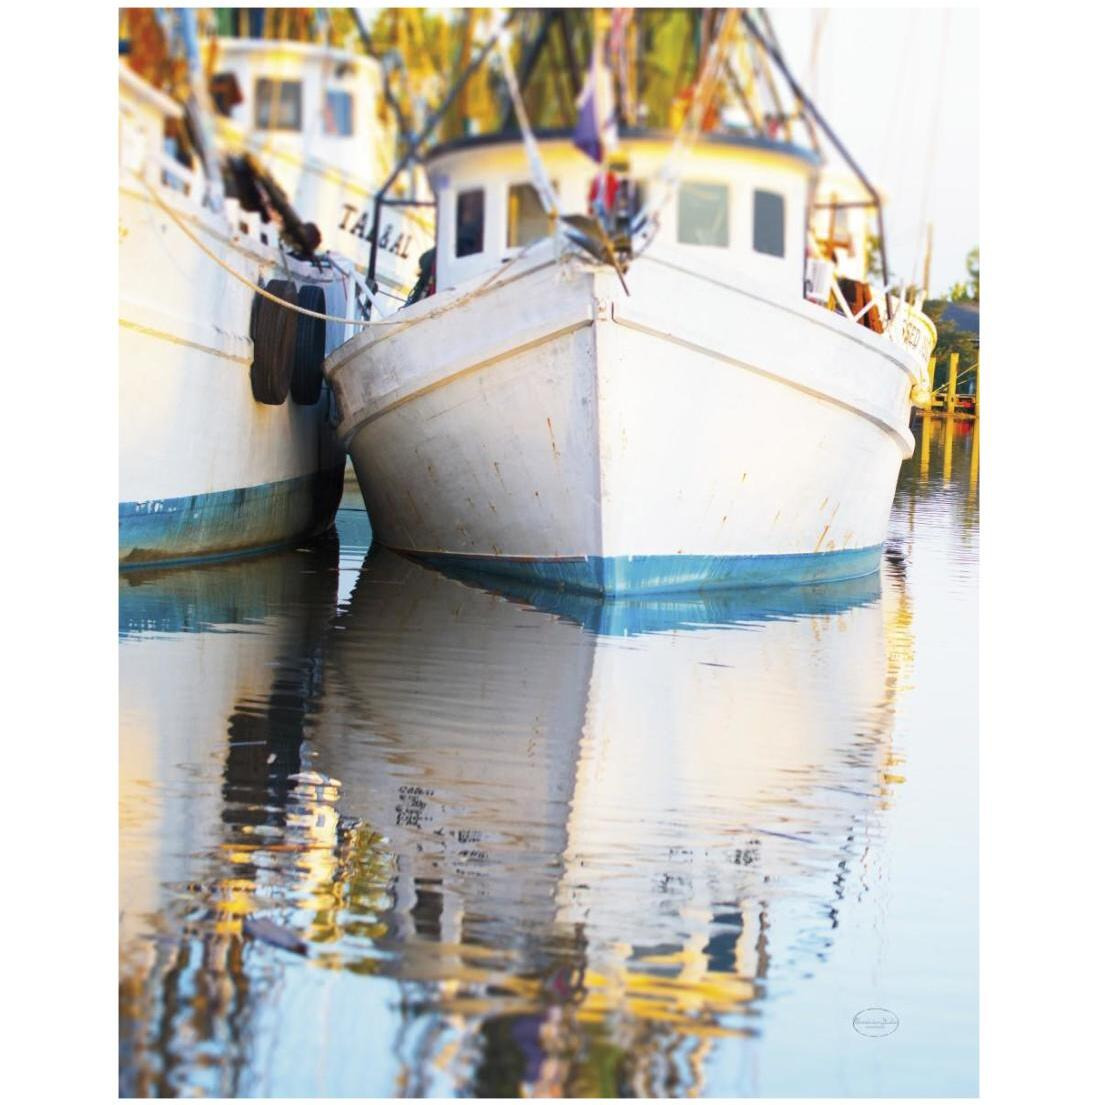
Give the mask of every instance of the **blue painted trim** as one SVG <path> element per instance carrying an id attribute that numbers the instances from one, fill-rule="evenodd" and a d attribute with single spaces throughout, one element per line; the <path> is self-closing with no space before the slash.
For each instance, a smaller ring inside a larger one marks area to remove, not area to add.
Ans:
<path id="1" fill-rule="evenodd" d="M 597 595 L 642 595 L 758 587 L 778 587 L 859 579 L 878 571 L 883 548 L 881 544 L 860 549 L 806 554 L 756 555 L 738 556 L 664 555 L 535 559 L 501 558 L 395 550 L 448 572 L 463 571 L 532 582 L 544 586 Z"/>
<path id="2" fill-rule="evenodd" d="M 345 461 L 341 465 L 291 479 L 206 494 L 119 504 L 119 547 L 121 568 L 191 563 L 273 549 L 322 533 L 332 524 L 343 490 Z"/>
<path id="3" fill-rule="evenodd" d="M 533 582 L 465 570 L 455 564 L 435 570 L 463 584 L 500 595 L 508 600 L 581 626 L 595 635 L 624 637 L 654 633 L 768 622 L 837 614 L 877 602 L 881 595 L 881 579 L 878 572 L 848 580 L 800 585 L 724 589 L 656 595 L 608 597 L 549 587 Z"/>

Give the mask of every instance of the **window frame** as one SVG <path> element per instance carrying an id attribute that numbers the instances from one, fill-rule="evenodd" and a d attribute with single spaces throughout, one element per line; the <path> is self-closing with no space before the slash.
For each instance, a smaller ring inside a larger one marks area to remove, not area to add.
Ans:
<path id="1" fill-rule="evenodd" d="M 545 214 L 536 188 L 531 179 L 524 178 L 506 182 L 504 198 L 505 214 L 504 239 L 506 250 L 516 252 L 531 244 L 531 240 L 514 243 L 511 242 L 511 195 L 513 190 L 517 188 L 530 188 L 543 215 Z M 551 185 L 554 191 L 559 195 L 559 186 L 557 181 L 551 181 Z M 547 237 L 550 231 L 540 236 Z M 539 241 L 540 237 L 532 240 Z"/>
<path id="2" fill-rule="evenodd" d="M 676 197 L 676 216 L 675 239 L 677 245 L 695 248 L 722 249 L 727 250 L 733 247 L 733 189 L 731 181 L 706 178 L 680 180 Z M 681 233 L 683 217 L 682 206 L 683 191 L 685 187 L 706 187 L 723 191 L 725 198 L 725 243 L 711 242 L 700 242 L 684 240 Z"/>
<path id="3" fill-rule="evenodd" d="M 292 133 L 303 133 L 303 83 L 302 79 L 264 76 L 257 76 L 254 81 L 253 91 L 254 97 L 253 109 L 254 129 L 265 131 Z M 275 106 L 279 119 L 283 104 L 283 91 L 285 86 L 295 87 L 297 91 L 295 102 L 295 125 L 274 125 L 271 118 L 264 124 L 261 119 L 262 104 L 270 109 Z M 266 83 L 277 85 L 279 93 L 274 102 L 272 95 L 262 96 L 261 86 Z"/>
<path id="4" fill-rule="evenodd" d="M 324 88 L 323 129 L 324 136 L 334 138 L 348 138 L 353 136 L 355 131 L 355 98 L 352 92 L 346 89 L 334 88 Z M 348 104 L 348 130 L 330 129 L 328 125 L 331 115 L 331 97 L 342 97 Z"/>

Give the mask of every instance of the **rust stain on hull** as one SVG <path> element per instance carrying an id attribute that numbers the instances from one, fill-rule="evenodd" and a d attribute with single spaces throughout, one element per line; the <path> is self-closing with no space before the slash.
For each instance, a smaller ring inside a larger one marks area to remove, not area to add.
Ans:
<path id="1" fill-rule="evenodd" d="M 557 447 L 551 421 L 551 417 L 547 417 L 546 421 L 549 433 L 554 459 L 559 459 L 560 454 Z"/>

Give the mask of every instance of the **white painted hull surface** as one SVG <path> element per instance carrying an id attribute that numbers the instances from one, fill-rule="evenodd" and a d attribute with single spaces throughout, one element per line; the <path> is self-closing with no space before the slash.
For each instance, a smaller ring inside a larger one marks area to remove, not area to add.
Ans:
<path id="1" fill-rule="evenodd" d="M 328 419 L 329 394 L 311 407 L 288 400 L 276 407 L 255 401 L 249 380 L 253 349 L 248 326 L 253 293 L 205 256 L 133 178 L 120 190 L 120 370 L 119 393 L 120 457 L 120 563 L 130 564 L 191 558 L 277 544 L 324 529 L 332 520 L 340 494 L 344 457 Z M 231 267 L 257 281 L 285 275 L 278 253 L 245 235 L 229 240 L 225 220 L 195 209 L 186 198 L 166 198 L 179 217 Z M 340 279 L 327 284 L 327 303 L 344 315 L 347 295 Z M 314 278 L 308 265 L 290 264 L 299 280 Z M 346 328 L 336 323 L 331 345 L 340 341 Z"/>
<path id="2" fill-rule="evenodd" d="M 481 570 L 530 576 L 588 591 L 616 593 L 850 578 L 877 569 L 900 463 L 912 453 L 909 394 L 925 368 L 888 341 L 803 300 L 787 304 L 709 273 L 687 271 L 658 248 L 631 264 L 627 297 L 614 273 L 576 260 L 556 261 L 550 241 L 481 290 L 480 282 L 430 298 L 339 348 L 326 363 L 342 416 L 339 432 L 348 445 L 378 539 L 387 546 L 430 558 L 466 558 Z"/>
<path id="3" fill-rule="evenodd" d="M 181 107 L 121 65 L 119 132 L 120 176 L 118 209 L 120 366 L 119 560 L 124 567 L 228 554 L 291 542 L 319 533 L 331 524 L 342 493 L 345 459 L 330 418 L 331 397 L 325 388 L 318 402 L 302 406 L 289 396 L 278 406 L 256 401 L 249 376 L 254 353 L 250 327 L 253 287 L 278 277 L 321 286 L 326 298 L 326 350 L 333 350 L 352 335 L 355 327 L 341 321 L 356 316 L 355 279 L 351 260 L 327 254 L 313 260 L 296 260 L 281 246 L 277 225 L 241 208 L 238 200 L 207 201 L 208 182 L 198 166 L 188 167 L 163 151 L 166 120 L 182 118 Z M 390 255 L 384 265 L 392 279 L 411 265 Z"/>

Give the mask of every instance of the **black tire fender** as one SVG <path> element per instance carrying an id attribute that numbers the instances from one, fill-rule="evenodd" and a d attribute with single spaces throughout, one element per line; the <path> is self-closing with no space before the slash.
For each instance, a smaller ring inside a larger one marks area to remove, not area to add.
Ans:
<path id="1" fill-rule="evenodd" d="M 327 323 L 321 319 L 300 315 L 298 320 L 293 373 L 290 388 L 293 400 L 300 405 L 315 405 L 320 398 L 323 380 L 322 366 L 325 355 Z M 320 285 L 305 284 L 299 289 L 297 302 L 301 308 L 322 314 L 326 314 L 326 298 L 324 290 Z"/>
<path id="2" fill-rule="evenodd" d="M 250 335 L 255 346 L 250 372 L 252 392 L 256 401 L 270 405 L 281 405 L 288 396 L 294 368 L 297 331 L 297 314 L 263 296 L 255 294 L 251 312 Z M 264 290 L 290 304 L 297 304 L 297 294 L 294 282 L 290 280 L 272 280 Z"/>

